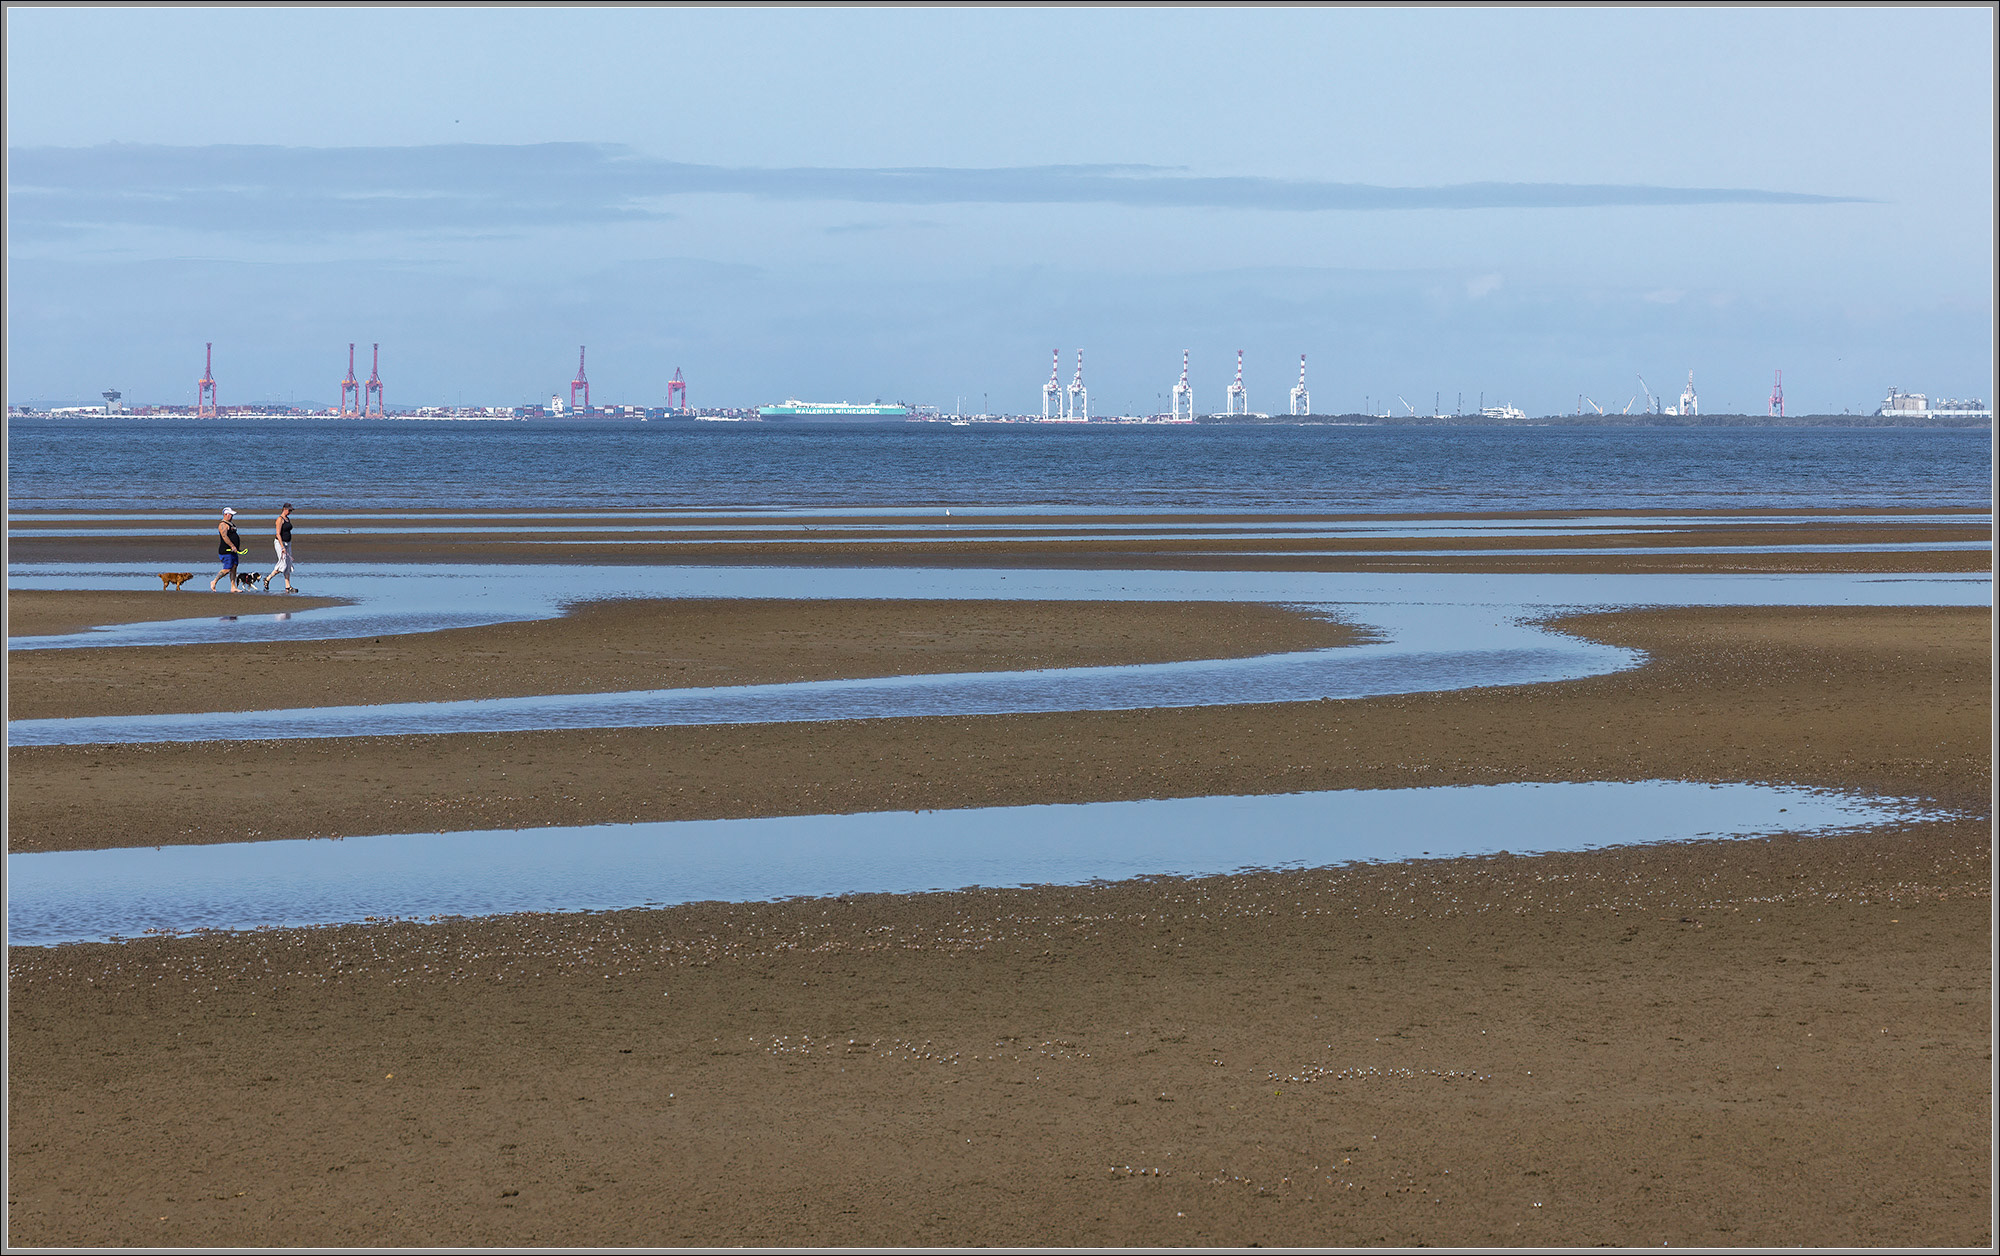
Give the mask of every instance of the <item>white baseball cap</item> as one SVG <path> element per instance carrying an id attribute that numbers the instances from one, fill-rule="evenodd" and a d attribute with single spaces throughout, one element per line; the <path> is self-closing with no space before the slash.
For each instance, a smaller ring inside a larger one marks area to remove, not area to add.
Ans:
<path id="1" fill-rule="evenodd" d="M 238 513 L 232 508 L 225 508 L 222 513 L 226 516 Z"/>

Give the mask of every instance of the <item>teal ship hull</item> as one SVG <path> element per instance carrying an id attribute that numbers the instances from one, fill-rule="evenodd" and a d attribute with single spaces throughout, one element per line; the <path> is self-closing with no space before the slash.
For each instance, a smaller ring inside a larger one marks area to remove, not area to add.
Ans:
<path id="1" fill-rule="evenodd" d="M 760 407 L 758 414 L 763 421 L 818 423 L 863 423 L 904 421 L 910 417 L 910 409 L 902 405 L 803 402 L 793 399 L 782 404 Z"/>

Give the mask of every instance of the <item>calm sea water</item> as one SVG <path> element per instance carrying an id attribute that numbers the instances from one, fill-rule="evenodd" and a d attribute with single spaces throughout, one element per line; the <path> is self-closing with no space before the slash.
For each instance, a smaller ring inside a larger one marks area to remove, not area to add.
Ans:
<path id="1" fill-rule="evenodd" d="M 1640 508 L 1991 507 L 1991 433 L 1983 431 L 1878 429 L 1667 429 L 1246 427 L 1242 426 L 1061 428 L 987 425 L 779 426 L 704 423 L 590 424 L 303 420 L 89 420 L 8 422 L 9 510 L 142 510 L 291 499 L 318 511 L 364 508 L 570 508 L 995 506 L 1190 511 L 1594 510 Z"/>

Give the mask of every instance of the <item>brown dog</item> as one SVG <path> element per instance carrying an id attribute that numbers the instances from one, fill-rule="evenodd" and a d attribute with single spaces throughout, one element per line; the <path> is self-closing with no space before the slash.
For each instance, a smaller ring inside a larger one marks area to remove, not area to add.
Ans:
<path id="1" fill-rule="evenodd" d="M 159 573 L 163 584 L 163 592 L 170 589 L 178 590 L 181 585 L 193 578 L 193 573 Z"/>

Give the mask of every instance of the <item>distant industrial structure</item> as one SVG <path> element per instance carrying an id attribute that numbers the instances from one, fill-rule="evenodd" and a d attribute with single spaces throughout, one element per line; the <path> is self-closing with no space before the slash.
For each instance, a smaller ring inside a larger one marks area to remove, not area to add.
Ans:
<path id="1" fill-rule="evenodd" d="M 1052 351 L 1051 375 L 1042 388 L 1042 419 L 1046 421 L 1088 421 L 1089 415 L 1088 391 L 1083 378 L 1083 353 L 1078 349 L 1076 370 L 1071 383 L 1065 388 L 1059 383 L 1060 349 Z"/>
<path id="2" fill-rule="evenodd" d="M 1227 390 L 1224 411 L 1224 416 L 1247 416 L 1249 412 L 1247 393 L 1242 378 L 1243 351 L 1239 348 L 1235 379 Z"/>
<path id="3" fill-rule="evenodd" d="M 1662 407 L 1659 398 L 1651 392 L 1641 375 L 1637 376 L 1648 402 L 1645 413 L 1668 416 L 1695 416 L 1699 411 L 1693 379 L 1693 370 L 1689 369 L 1688 381 L 1678 405 Z"/>
<path id="4" fill-rule="evenodd" d="M 583 399 L 582 404 L 584 409 L 589 409 L 591 405 L 589 384 L 585 372 L 585 346 L 579 346 L 579 362 L 576 375 L 570 384 L 569 406 L 574 411 L 577 407 L 577 396 L 580 389 Z"/>
<path id="5" fill-rule="evenodd" d="M 340 383 L 339 417 L 348 418 L 373 417 L 377 418 L 388 417 L 384 401 L 384 386 L 379 374 L 379 343 L 372 344 L 371 376 L 364 385 L 355 375 L 355 342 L 349 342 L 349 361 L 346 374 Z"/>
<path id="6" fill-rule="evenodd" d="M 384 386 L 379 374 L 379 343 L 372 344 L 373 356 L 371 364 L 371 375 L 365 386 L 363 413 L 363 417 L 386 417 L 384 402 Z"/>
<path id="7" fill-rule="evenodd" d="M 198 417 L 213 417 L 217 414 L 216 393 L 216 382 L 212 375 L 212 342 L 205 344 L 205 364 L 204 373 L 197 385 L 196 413 Z"/>
<path id="8" fill-rule="evenodd" d="M 340 399 L 338 411 L 341 418 L 361 417 L 361 402 L 360 383 L 355 374 L 354 363 L 355 343 L 349 342 L 349 362 L 346 374 L 340 384 Z"/>
<path id="9" fill-rule="evenodd" d="M 1035 422 L 1035 414 L 963 413 L 964 407 L 907 403 L 787 402 L 776 406 L 693 409 L 682 367 L 675 367 L 666 388 L 666 406 L 594 405 L 587 373 L 587 346 L 582 345 L 567 397 L 552 392 L 545 403 L 503 406 L 423 406 L 390 412 L 380 368 L 380 342 L 371 343 L 371 371 L 364 381 L 358 375 L 354 341 L 336 406 L 266 403 L 220 405 L 213 369 L 213 342 L 204 343 L 204 367 L 193 404 L 124 404 L 121 389 L 103 390 L 101 405 L 9 404 L 12 417 L 251 418 L 417 418 L 622 420 L 679 419 L 797 422 Z M 1549 414 L 1533 419 L 1511 403 L 1487 407 L 1481 393 L 1477 411 L 1464 410 L 1462 392 L 1452 413 L 1442 410 L 1442 393 L 1435 393 L 1432 413 L 1422 415 L 1404 397 L 1396 397 L 1407 414 L 1397 416 L 1386 402 L 1378 414 L 1366 397 L 1361 412 L 1315 414 L 1303 352 L 1285 413 L 1277 416 L 1251 410 L 1244 373 L 1246 351 L 1240 349 L 1221 413 L 1197 413 L 1191 378 L 1191 350 L 1185 349 L 1166 413 L 1093 415 L 1080 348 L 1067 385 L 1060 376 L 1062 351 L 1056 348 L 1042 393 L 1041 421 L 1114 423 L 1273 422 L 1351 423 L 1357 420 L 1447 424 L 1455 420 L 1506 423 L 1630 422 L 1639 397 L 1633 396 L 1617 414 L 1579 392 L 1572 415 Z M 1706 417 L 1702 425 L 1755 425 L 1765 420 L 1783 424 L 1978 426 L 1991 424 L 1992 409 L 1984 399 L 1932 398 L 1891 388 L 1878 409 L 1788 417 L 1782 369 L 1774 369 L 1765 416 L 1729 411 Z M 1692 367 L 1680 396 L 1670 405 L 1637 375 L 1646 403 L 1643 414 L 1687 421 L 1702 415 Z"/>

